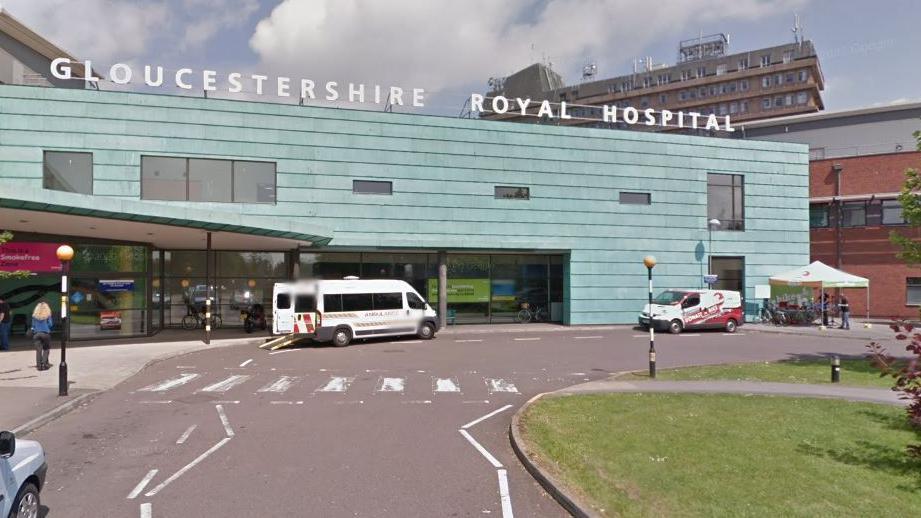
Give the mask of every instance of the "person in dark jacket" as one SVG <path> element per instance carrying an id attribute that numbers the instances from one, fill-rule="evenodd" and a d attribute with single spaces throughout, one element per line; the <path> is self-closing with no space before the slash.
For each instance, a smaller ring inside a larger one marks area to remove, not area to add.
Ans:
<path id="1" fill-rule="evenodd" d="M 839 329 L 850 329 L 849 318 L 850 309 L 848 299 L 843 295 L 839 296 L 838 304 L 842 321 Z"/>
<path id="2" fill-rule="evenodd" d="M 33 340 L 33 344 L 36 350 L 36 366 L 39 371 L 47 370 L 52 366 L 49 362 L 49 352 L 51 341 L 51 332 L 53 325 L 52 311 L 46 302 L 39 302 L 36 306 L 32 316 L 31 328 Z"/>

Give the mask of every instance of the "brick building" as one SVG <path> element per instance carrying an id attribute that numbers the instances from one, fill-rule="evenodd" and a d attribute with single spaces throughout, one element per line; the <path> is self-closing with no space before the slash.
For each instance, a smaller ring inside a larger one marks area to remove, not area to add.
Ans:
<path id="1" fill-rule="evenodd" d="M 539 102 L 547 100 L 554 104 L 566 101 L 571 119 L 554 119 L 554 124 L 596 127 L 616 127 L 626 129 L 651 129 L 643 126 L 627 126 L 622 123 L 602 122 L 602 106 L 632 107 L 640 110 L 696 112 L 705 115 L 730 116 L 737 123 L 815 112 L 824 108 L 821 92 L 824 88 L 824 80 L 814 45 L 811 41 L 799 39 L 793 43 L 729 54 L 729 37 L 723 33 L 684 41 L 679 44 L 678 61 L 675 65 L 656 64 L 649 58 L 636 62 L 632 73 L 596 81 L 594 65 L 589 65 L 581 83 L 566 85 L 560 75 L 544 64 L 536 63 L 507 77 L 491 79 L 487 99 L 498 96 L 527 98 L 533 101 L 525 116 L 514 109 L 501 114 L 484 110 L 480 118 L 518 122 L 542 122 L 537 114 Z M 677 131 L 677 126 L 652 129 Z"/>
<path id="2" fill-rule="evenodd" d="M 893 231 L 921 239 L 921 230 L 906 225 L 897 198 L 908 168 L 921 169 L 921 152 L 917 151 L 912 133 L 921 129 L 921 103 L 917 103 L 792 118 L 749 125 L 744 128 L 746 137 L 810 144 L 810 248 L 811 258 L 869 279 L 871 288 L 870 315 L 883 318 L 896 317 L 918 318 L 921 307 L 921 266 L 909 266 L 896 257 L 898 249 L 888 238 Z M 866 295 L 863 290 L 844 290 L 850 302 L 853 315 L 866 315 Z"/>

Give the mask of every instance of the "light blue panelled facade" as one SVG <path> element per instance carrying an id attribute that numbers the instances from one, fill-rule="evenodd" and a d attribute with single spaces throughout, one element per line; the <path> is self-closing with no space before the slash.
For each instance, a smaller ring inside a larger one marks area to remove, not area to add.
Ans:
<path id="1" fill-rule="evenodd" d="M 132 93 L 11 86 L 0 86 L 0 181 L 7 191 L 35 192 L 43 187 L 43 153 L 47 151 L 84 151 L 93 153 L 92 197 L 102 206 L 109 199 L 141 200 L 141 155 L 200 157 L 276 162 L 276 203 L 158 202 L 166 213 L 174 206 L 200 211 L 288 219 L 332 232 L 322 250 L 559 254 L 563 259 L 563 321 L 567 324 L 635 323 L 647 295 L 644 256 L 652 253 L 659 261 L 654 271 L 657 288 L 700 288 L 708 255 L 744 258 L 744 296 L 753 301 L 755 285 L 767 283 L 767 276 L 809 263 L 808 147 L 797 144 L 544 125 L 519 124 L 393 113 Z M 744 176 L 744 231 L 708 231 L 708 176 L 711 172 Z M 353 180 L 392 181 L 392 195 L 353 194 Z M 501 199 L 494 196 L 495 186 L 528 187 L 530 199 Z M 621 204 L 620 192 L 650 193 L 650 204 Z"/>

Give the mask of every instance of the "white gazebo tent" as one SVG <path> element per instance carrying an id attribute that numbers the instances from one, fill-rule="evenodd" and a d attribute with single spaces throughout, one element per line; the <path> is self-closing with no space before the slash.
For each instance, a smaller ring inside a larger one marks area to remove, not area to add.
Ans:
<path id="1" fill-rule="evenodd" d="M 773 286 L 801 286 L 817 288 L 824 290 L 828 288 L 865 288 L 867 295 L 867 318 L 869 318 L 869 309 L 870 295 L 868 279 L 847 273 L 829 266 L 819 261 L 814 261 L 810 265 L 769 277 L 769 284 Z"/>

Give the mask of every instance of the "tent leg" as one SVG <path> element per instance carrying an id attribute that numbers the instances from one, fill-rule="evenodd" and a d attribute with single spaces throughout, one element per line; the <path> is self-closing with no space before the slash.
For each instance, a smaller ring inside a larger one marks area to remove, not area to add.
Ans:
<path id="1" fill-rule="evenodd" d="M 868 283 L 867 287 L 866 314 L 867 321 L 870 317 L 870 288 Z"/>

